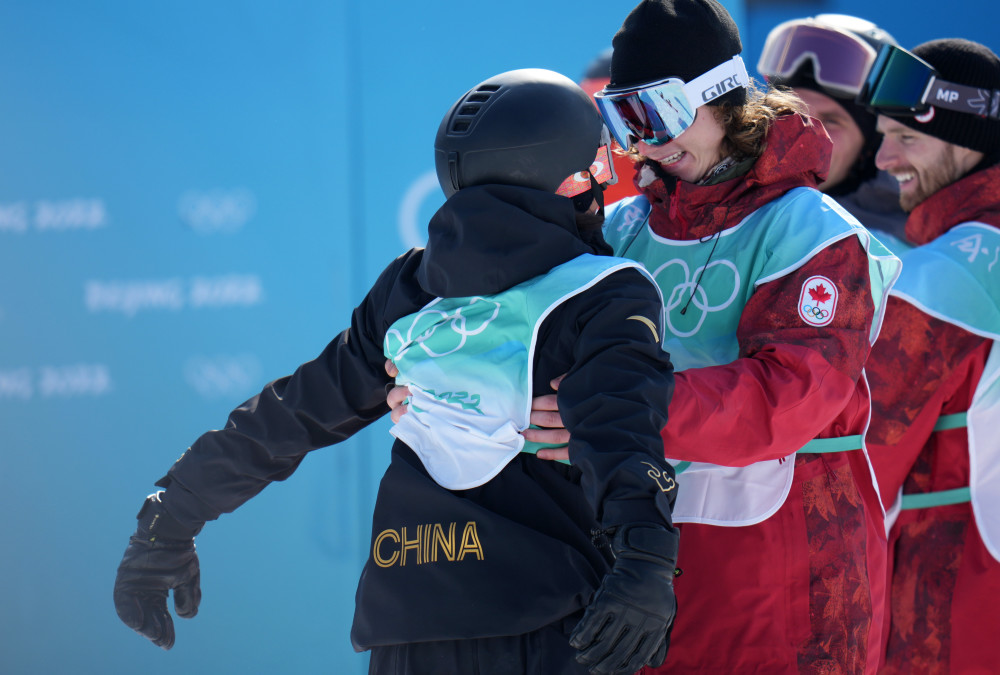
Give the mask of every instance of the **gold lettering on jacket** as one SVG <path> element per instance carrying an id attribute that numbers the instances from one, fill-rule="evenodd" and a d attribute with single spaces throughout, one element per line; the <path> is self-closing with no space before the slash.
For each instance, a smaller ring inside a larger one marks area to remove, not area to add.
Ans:
<path id="1" fill-rule="evenodd" d="M 653 479 L 657 484 L 662 492 L 668 492 L 676 488 L 677 486 L 675 479 L 664 472 L 659 468 L 648 462 L 641 462 L 651 468 L 646 474 Z"/>
<path id="2" fill-rule="evenodd" d="M 415 529 L 411 527 L 384 530 L 376 536 L 373 544 L 372 557 L 376 564 L 381 567 L 417 565 L 442 561 L 457 562 L 473 555 L 480 560 L 484 560 L 485 556 L 475 521 L 469 521 L 464 526 L 460 538 L 456 541 L 457 522 L 447 524 L 437 523 L 418 524 Z"/>

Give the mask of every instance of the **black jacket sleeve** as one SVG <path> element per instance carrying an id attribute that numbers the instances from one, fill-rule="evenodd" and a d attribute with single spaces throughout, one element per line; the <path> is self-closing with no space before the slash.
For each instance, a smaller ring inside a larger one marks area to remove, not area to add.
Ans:
<path id="1" fill-rule="evenodd" d="M 591 289 L 560 306 L 547 320 L 540 335 L 540 352 L 536 361 L 536 394 L 549 393 L 548 379 L 566 373 L 558 391 L 559 408 L 566 427 L 571 433 L 569 448 L 571 463 L 582 471 L 582 487 L 597 517 L 605 527 L 640 522 L 671 523 L 671 510 L 677 493 L 673 468 L 665 461 L 661 430 L 665 425 L 674 382 L 672 366 L 660 343 L 662 303 L 655 286 L 635 269 L 626 269 L 612 274 Z"/>
<path id="2" fill-rule="evenodd" d="M 416 311 L 431 299 L 413 280 L 423 250 L 413 250 L 398 258 L 385 269 L 361 304 L 353 312 L 351 326 L 337 336 L 317 358 L 302 365 L 291 375 L 271 382 L 258 394 L 231 412 L 224 429 L 205 433 L 194 442 L 157 485 L 168 488 L 161 499 L 166 510 L 180 522 L 194 527 L 236 509 L 273 481 L 285 479 L 293 473 L 309 451 L 341 442 L 387 413 L 386 392 L 392 380 L 385 372 L 382 345 L 387 328 L 397 318 Z"/>

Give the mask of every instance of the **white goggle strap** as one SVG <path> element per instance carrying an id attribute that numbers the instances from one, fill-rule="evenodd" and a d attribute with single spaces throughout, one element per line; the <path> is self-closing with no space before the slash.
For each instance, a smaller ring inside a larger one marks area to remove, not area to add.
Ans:
<path id="1" fill-rule="evenodd" d="M 684 85 L 684 91 L 693 107 L 699 107 L 739 87 L 749 87 L 749 77 L 742 58 L 737 54 L 732 59 L 717 66 Z"/>

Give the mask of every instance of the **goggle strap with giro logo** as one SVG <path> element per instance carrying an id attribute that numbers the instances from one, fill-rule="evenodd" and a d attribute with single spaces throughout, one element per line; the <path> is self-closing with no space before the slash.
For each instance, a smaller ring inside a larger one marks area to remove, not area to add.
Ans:
<path id="1" fill-rule="evenodd" d="M 695 101 L 695 107 L 706 104 L 739 87 L 745 87 L 748 83 L 749 77 L 743 61 L 739 55 L 735 55 L 729 60 L 715 67 L 709 71 L 697 77 L 684 85 L 684 91 L 688 96 L 689 100 Z"/>
<path id="2" fill-rule="evenodd" d="M 664 144 L 676 138 L 694 122 L 697 108 L 749 83 L 749 77 L 741 57 L 737 55 L 688 82 L 672 77 L 635 87 L 619 88 L 606 88 L 595 95 L 595 100 L 612 134 L 623 149 L 629 149 L 639 140 L 654 145 Z"/>
<path id="3" fill-rule="evenodd" d="M 946 81 L 939 78 L 933 66 L 906 50 L 892 45 L 885 45 L 881 49 L 856 102 L 876 112 L 891 115 L 918 115 L 925 112 L 932 106 L 992 119 L 1000 119 L 1000 90 L 979 88 Z"/>

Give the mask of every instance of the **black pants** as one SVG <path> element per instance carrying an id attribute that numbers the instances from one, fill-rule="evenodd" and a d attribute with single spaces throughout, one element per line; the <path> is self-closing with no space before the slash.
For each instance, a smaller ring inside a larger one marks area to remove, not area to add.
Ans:
<path id="1" fill-rule="evenodd" d="M 568 644 L 569 636 L 582 613 L 525 635 L 415 643 L 372 648 L 369 675 L 586 675 L 588 670 L 575 661 L 576 650 Z"/>

